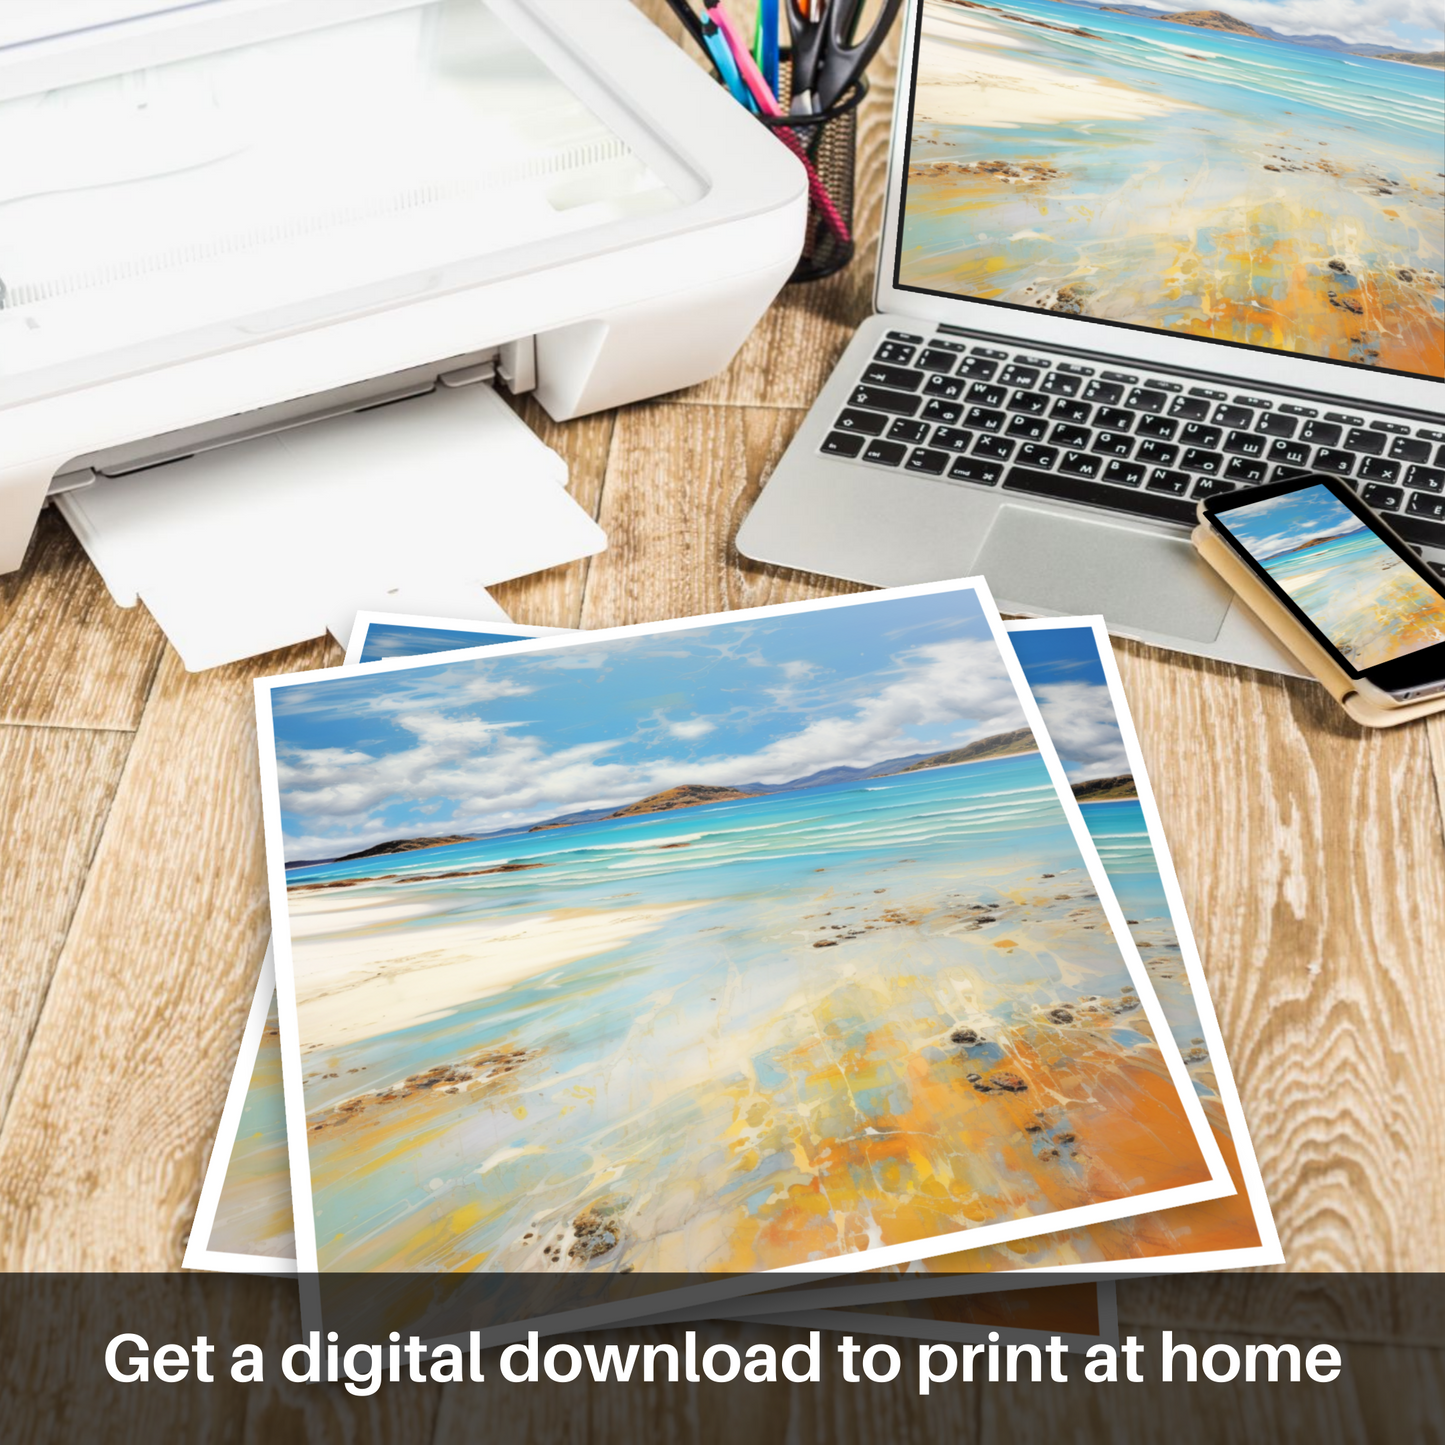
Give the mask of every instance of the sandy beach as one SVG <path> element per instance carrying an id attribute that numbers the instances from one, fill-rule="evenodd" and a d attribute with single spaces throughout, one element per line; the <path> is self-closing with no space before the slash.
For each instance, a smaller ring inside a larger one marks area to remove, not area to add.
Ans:
<path id="1" fill-rule="evenodd" d="M 298 1015 L 305 1053 L 323 1051 L 438 1019 L 460 1007 L 567 964 L 620 947 L 652 931 L 690 905 L 611 910 L 565 909 L 497 923 L 471 922 L 394 931 L 377 925 L 426 916 L 436 908 L 355 901 L 348 907 L 332 896 L 292 898 L 291 902 Z"/>
<path id="2" fill-rule="evenodd" d="M 981 11 L 947 15 L 930 6 L 923 21 L 923 35 L 933 42 L 926 71 L 920 70 L 914 113 L 915 124 L 967 125 L 1001 129 L 1095 119 L 1134 120 L 1198 107 L 1143 92 L 1116 82 L 1081 77 L 1062 80 L 1057 73 L 1023 59 L 1002 58 L 995 53 L 980 54 L 971 48 L 980 44 L 1011 49 L 1019 44 L 1007 27 L 990 22 Z"/>

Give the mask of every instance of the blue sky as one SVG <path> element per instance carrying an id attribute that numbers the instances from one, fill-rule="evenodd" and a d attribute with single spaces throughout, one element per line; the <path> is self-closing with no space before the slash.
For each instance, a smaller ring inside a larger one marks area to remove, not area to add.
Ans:
<path id="1" fill-rule="evenodd" d="M 1010 632 L 1009 636 L 1069 778 L 1074 781 L 1127 773 L 1131 770 L 1092 629 L 1086 626 Z"/>
<path id="2" fill-rule="evenodd" d="M 1234 509 L 1222 515 L 1220 519 L 1255 557 L 1262 560 L 1302 545 L 1312 539 L 1363 528 L 1365 524 L 1321 485 Z"/>
<path id="3" fill-rule="evenodd" d="M 288 857 L 326 856 L 396 837 L 519 826 L 578 809 L 622 805 L 679 783 L 781 782 L 832 766 L 864 766 L 906 754 L 944 749 L 1023 724 L 1023 714 L 974 593 L 953 591 L 601 642 L 587 640 L 555 650 L 436 663 L 383 674 L 361 674 L 279 689 L 271 694 Z"/>
<path id="4" fill-rule="evenodd" d="M 517 635 L 489 632 L 483 628 L 467 632 L 385 623 L 371 623 L 368 629 L 359 661 L 363 663 L 419 656 L 434 652 L 492 645 L 517 641 Z"/>

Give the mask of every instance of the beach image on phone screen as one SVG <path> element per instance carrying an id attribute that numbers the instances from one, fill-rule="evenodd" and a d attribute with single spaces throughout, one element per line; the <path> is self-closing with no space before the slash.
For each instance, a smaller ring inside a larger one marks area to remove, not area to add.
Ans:
<path id="1" fill-rule="evenodd" d="M 1391 548 L 1322 484 L 1229 510 L 1216 518 L 1354 668 L 1365 671 L 1391 660 L 1445 642 L 1445 597 Z"/>

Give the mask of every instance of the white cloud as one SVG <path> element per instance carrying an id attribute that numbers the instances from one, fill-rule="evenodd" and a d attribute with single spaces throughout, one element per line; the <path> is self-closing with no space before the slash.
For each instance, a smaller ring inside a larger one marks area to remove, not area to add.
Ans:
<path id="1" fill-rule="evenodd" d="M 1131 768 L 1107 686 L 1077 681 L 1043 685 L 1035 690 L 1049 733 L 1061 757 L 1066 761 L 1068 776 L 1074 781 L 1131 772 Z"/>
<path id="2" fill-rule="evenodd" d="M 1438 34 L 1444 27 L 1438 0 L 1232 0 L 1226 10 L 1242 21 L 1295 35 L 1330 34 L 1348 42 L 1390 44 L 1400 42 L 1392 27 L 1400 24 Z"/>
<path id="3" fill-rule="evenodd" d="M 688 740 L 700 738 L 715 730 L 715 724 L 704 718 L 696 718 L 677 722 L 664 720 L 664 724 L 668 732 L 677 739 Z"/>

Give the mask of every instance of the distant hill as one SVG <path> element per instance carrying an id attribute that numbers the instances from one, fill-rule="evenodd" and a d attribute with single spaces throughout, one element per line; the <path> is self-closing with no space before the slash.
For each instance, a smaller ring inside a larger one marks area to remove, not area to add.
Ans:
<path id="1" fill-rule="evenodd" d="M 751 797 L 756 795 L 731 787 L 690 784 L 674 787 L 650 796 L 607 815 L 610 818 L 620 818 L 667 811 L 687 807 Z"/>
<path id="2" fill-rule="evenodd" d="M 476 835 L 449 835 L 439 837 L 392 840 L 356 852 L 340 855 L 334 859 L 323 861 L 353 861 L 371 857 L 447 846 L 476 841 Z"/>
<path id="3" fill-rule="evenodd" d="M 1182 12 L 1156 17 L 1166 22 L 1179 24 L 1260 38 L 1270 38 L 1260 30 L 1220 10 Z"/>
<path id="4" fill-rule="evenodd" d="M 980 739 L 961 748 L 934 755 L 892 771 L 891 776 L 925 769 L 973 762 L 1037 750 L 1037 742 L 1031 730 L 1026 727 Z"/>
<path id="5" fill-rule="evenodd" d="M 1385 45 L 1352 42 L 1328 33 L 1292 34 L 1264 25 L 1250 25 L 1222 11 L 1188 11 L 1162 16 L 1157 9 L 1140 5 L 1098 3 L 1094 0 L 1068 0 L 1079 7 L 1217 30 L 1247 37 L 1260 38 L 1326 51 L 1437 68 L 1445 67 L 1445 51 L 1421 52 L 1404 51 Z"/>
<path id="6" fill-rule="evenodd" d="M 1071 785 L 1075 797 L 1080 803 L 1109 801 L 1118 799 L 1137 798 L 1138 794 L 1132 774 L 1125 774 L 1082 781 Z"/>

